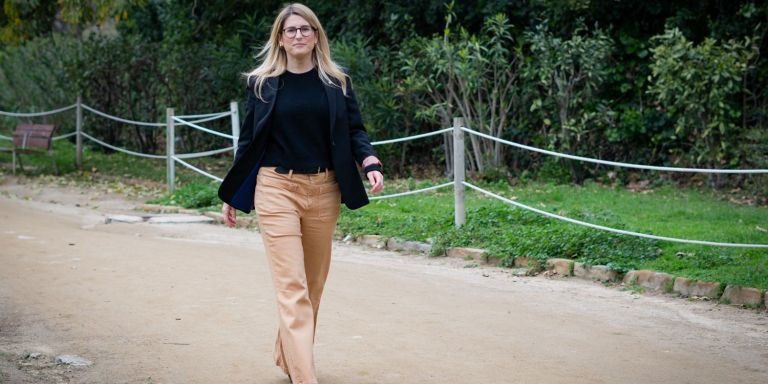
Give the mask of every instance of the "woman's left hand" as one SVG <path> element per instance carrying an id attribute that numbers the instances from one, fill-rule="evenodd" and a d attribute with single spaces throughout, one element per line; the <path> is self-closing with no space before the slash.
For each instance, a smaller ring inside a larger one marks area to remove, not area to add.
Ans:
<path id="1" fill-rule="evenodd" d="M 371 186 L 370 192 L 373 194 L 380 192 L 383 188 L 383 176 L 381 172 L 377 171 L 369 171 L 366 175 Z"/>
<path id="2" fill-rule="evenodd" d="M 380 192 L 383 188 L 383 175 L 380 171 L 376 170 L 372 170 L 372 171 L 365 173 L 371 185 L 370 192 L 374 194 Z M 373 164 L 377 164 L 381 165 L 380 160 L 376 156 L 370 155 L 364 159 L 361 165 L 364 168 L 368 166 Z"/>

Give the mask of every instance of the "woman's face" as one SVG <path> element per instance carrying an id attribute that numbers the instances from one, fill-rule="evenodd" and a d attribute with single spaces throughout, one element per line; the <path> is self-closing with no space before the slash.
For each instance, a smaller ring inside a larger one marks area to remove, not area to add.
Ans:
<path id="1" fill-rule="evenodd" d="M 290 15 L 286 20 L 283 25 L 280 41 L 287 54 L 289 59 L 302 59 L 311 54 L 317 41 L 316 32 L 303 17 L 296 15 Z"/>

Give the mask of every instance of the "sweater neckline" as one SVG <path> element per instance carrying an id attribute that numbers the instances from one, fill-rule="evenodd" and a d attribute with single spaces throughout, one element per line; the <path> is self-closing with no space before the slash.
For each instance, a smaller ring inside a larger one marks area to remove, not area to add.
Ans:
<path id="1" fill-rule="evenodd" d="M 316 73 L 316 67 L 312 67 L 311 69 L 305 72 L 298 73 L 294 72 L 292 72 L 286 69 L 284 73 L 290 76 L 304 76 L 312 73 Z"/>

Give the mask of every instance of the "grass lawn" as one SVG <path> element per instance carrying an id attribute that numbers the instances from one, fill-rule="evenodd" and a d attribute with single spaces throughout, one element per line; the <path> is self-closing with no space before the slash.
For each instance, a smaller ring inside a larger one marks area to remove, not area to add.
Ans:
<path id="1" fill-rule="evenodd" d="M 649 240 L 603 232 L 539 216 L 467 190 L 467 224 L 460 230 L 453 229 L 453 191 L 450 187 L 437 191 L 391 199 L 376 200 L 363 209 L 352 211 L 343 208 L 337 230 L 344 234 L 377 234 L 421 241 L 432 241 L 436 252 L 451 246 L 470 246 L 488 249 L 492 256 L 501 258 L 503 263 L 510 264 L 513 257 L 524 256 L 533 258 L 566 257 L 592 264 L 605 264 L 621 271 L 644 268 L 657 270 L 691 278 L 763 288 L 768 288 L 768 249 L 754 249 L 699 246 Z M 768 208 L 733 204 L 717 192 L 664 185 L 636 192 L 623 188 L 590 183 L 580 186 L 530 182 L 516 187 L 501 182 L 480 185 L 506 197 L 537 208 L 596 224 L 663 236 L 722 242 L 768 244 Z M 117 182 L 151 182 L 160 190 L 165 182 L 165 161 L 85 150 L 83 172 L 74 170 L 74 146 L 68 141 L 55 142 L 57 162 L 65 177 L 81 182 L 99 179 Z M 215 194 L 218 184 L 176 165 L 177 191 L 171 195 L 158 196 L 154 201 L 191 207 L 218 210 L 220 204 Z M 447 180 L 403 180 L 388 180 L 384 195 L 443 183 Z M 232 157 L 193 159 L 192 164 L 223 177 Z M 24 161 L 32 170 L 30 175 L 43 175 L 51 172 L 49 158 L 25 156 Z M 10 154 L 0 154 L 0 162 L 10 165 Z"/>
<path id="2" fill-rule="evenodd" d="M 510 262 L 512 257 L 523 256 L 538 258 L 567 257 L 593 264 L 607 264 L 619 270 L 648 268 L 697 279 L 768 288 L 768 249 L 753 249 L 700 246 L 640 239 L 581 227 L 529 213 L 473 191 L 467 190 L 467 224 L 462 231 L 453 230 L 453 192 L 449 187 L 442 191 L 377 201 L 364 209 L 354 211 L 344 210 L 339 226 L 340 230 L 355 234 L 367 233 L 434 241 L 438 249 L 449 246 L 468 246 L 486 248 L 495 256 Z M 664 236 L 723 242 L 768 244 L 768 208 L 738 205 L 725 201 L 714 193 L 668 186 L 637 192 L 592 183 L 582 186 L 529 183 L 518 187 L 496 184 L 483 187 L 521 203 L 561 215 L 611 227 Z M 406 189 L 406 182 L 394 187 L 391 181 L 387 193 Z"/>

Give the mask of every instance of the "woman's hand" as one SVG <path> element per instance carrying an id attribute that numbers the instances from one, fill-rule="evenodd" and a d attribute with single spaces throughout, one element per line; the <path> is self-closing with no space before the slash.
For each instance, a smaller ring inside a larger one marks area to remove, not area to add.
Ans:
<path id="1" fill-rule="evenodd" d="M 374 164 L 381 164 L 380 160 L 375 156 L 371 155 L 363 159 L 363 161 L 361 165 L 364 169 L 367 166 Z"/>
<path id="2" fill-rule="evenodd" d="M 224 222 L 227 226 L 231 228 L 235 226 L 236 222 L 236 209 L 226 203 L 223 203 L 222 210 L 222 214 L 224 218 Z"/>
<path id="3" fill-rule="evenodd" d="M 367 178 L 371 185 L 370 192 L 374 194 L 380 192 L 383 188 L 383 174 L 378 170 L 373 170 L 366 173 Z M 379 159 L 372 155 L 365 158 L 362 163 L 362 167 L 364 168 L 370 165 L 378 164 L 381 170 L 381 163 Z"/>
<path id="4" fill-rule="evenodd" d="M 374 194 L 380 192 L 383 188 L 383 176 L 381 172 L 377 171 L 369 171 L 366 175 L 371 186 L 370 192 Z"/>

